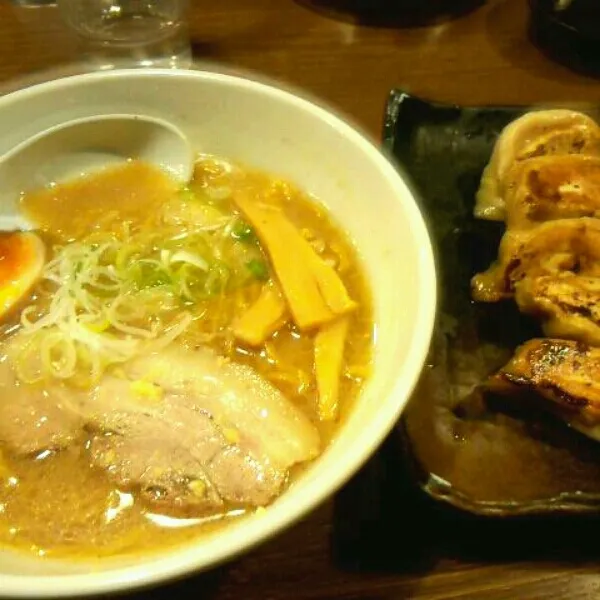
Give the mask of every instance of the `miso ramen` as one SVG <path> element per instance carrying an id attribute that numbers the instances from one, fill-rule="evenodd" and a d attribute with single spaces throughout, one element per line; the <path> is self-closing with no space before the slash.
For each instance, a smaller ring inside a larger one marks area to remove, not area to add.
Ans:
<path id="1" fill-rule="evenodd" d="M 373 322 L 368 290 L 353 246 L 319 204 L 286 181 L 214 157 L 200 157 L 191 183 L 183 189 L 157 168 L 135 161 L 72 181 L 22 195 L 22 214 L 37 227 L 35 232 L 2 234 L 0 247 L 0 544 L 50 556 L 110 555 L 145 550 L 183 542 L 268 507 L 328 445 L 369 373 Z"/>

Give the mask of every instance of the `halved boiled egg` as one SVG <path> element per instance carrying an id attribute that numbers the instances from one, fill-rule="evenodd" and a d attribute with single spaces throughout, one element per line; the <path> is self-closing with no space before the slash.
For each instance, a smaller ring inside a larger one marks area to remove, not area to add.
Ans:
<path id="1" fill-rule="evenodd" d="M 40 276 L 45 262 L 45 246 L 42 240 L 35 234 L 31 232 L 0 233 L 0 317 L 5 315 L 22 299 L 27 295 Z"/>

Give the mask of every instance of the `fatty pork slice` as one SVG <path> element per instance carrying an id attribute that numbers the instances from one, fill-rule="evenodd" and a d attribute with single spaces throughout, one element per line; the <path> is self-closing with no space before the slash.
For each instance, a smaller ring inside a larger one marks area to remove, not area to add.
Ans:
<path id="1" fill-rule="evenodd" d="M 293 465 L 316 458 L 320 449 L 319 436 L 313 424 L 276 389 L 250 368 L 229 362 L 207 349 L 194 351 L 172 348 L 157 354 L 138 358 L 126 368 L 126 379 L 106 378 L 91 398 L 88 416 L 88 428 L 92 435 L 89 448 L 93 464 L 105 469 L 120 487 L 140 490 L 147 501 L 165 512 L 195 514 L 216 510 L 227 504 L 253 507 L 266 505 L 280 494 L 287 479 L 288 471 Z"/>
<path id="2" fill-rule="evenodd" d="M 26 384 L 19 381 L 12 367 L 11 358 L 23 342 L 20 336 L 15 336 L 10 342 L 5 344 L 0 352 L 0 443 L 4 444 L 16 455 L 33 455 L 48 450 L 58 450 L 69 445 L 81 436 L 83 422 L 75 407 L 79 401 L 78 392 L 69 389 L 59 382 L 48 384 Z"/>
<path id="3" fill-rule="evenodd" d="M 505 195 L 509 184 L 507 176 L 511 168 L 517 163 L 539 156 L 578 154 L 598 155 L 600 148 L 600 128 L 594 120 L 585 114 L 569 110 L 558 109 L 556 110 L 543 110 L 530 112 L 517 119 L 504 128 L 497 141 L 489 163 L 485 168 L 477 195 L 474 213 L 477 218 L 492 220 L 505 220 Z"/>
<path id="4" fill-rule="evenodd" d="M 147 380 L 173 393 L 192 396 L 198 399 L 198 404 L 222 426 L 241 434 L 253 453 L 258 457 L 266 456 L 271 464 L 283 468 L 315 457 L 319 452 L 319 435 L 315 428 L 302 411 L 285 398 L 281 392 L 250 367 L 230 361 L 203 347 L 196 350 L 188 350 L 174 345 L 164 351 L 142 357 L 130 362 L 126 370 L 129 378 Z"/>

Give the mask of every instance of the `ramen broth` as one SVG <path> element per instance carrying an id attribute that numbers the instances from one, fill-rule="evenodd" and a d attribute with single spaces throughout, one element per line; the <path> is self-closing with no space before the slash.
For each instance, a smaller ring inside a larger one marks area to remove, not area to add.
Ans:
<path id="1" fill-rule="evenodd" d="M 277 388 L 315 424 L 321 437 L 321 450 L 331 441 L 369 374 L 372 345 L 373 317 L 368 287 L 352 244 L 319 204 L 292 185 L 264 173 L 206 156 L 197 161 L 193 181 L 182 191 L 162 173 L 148 165 L 135 161 L 76 181 L 23 195 L 22 209 L 27 218 L 38 224 L 51 261 L 61 247 L 94 235 L 131 234 L 183 232 L 199 210 L 195 197 L 208 198 L 208 205 L 235 211 L 229 197 L 250 190 L 281 209 L 322 258 L 335 267 L 357 309 L 350 315 L 340 382 L 338 418 L 329 423 L 319 418 L 314 367 L 314 333 L 301 332 L 290 320 L 259 346 L 254 348 L 237 341 L 231 330 L 232 320 L 257 300 L 270 271 L 265 271 L 266 255 L 258 244 L 255 257 L 248 261 L 251 276 L 235 289 L 196 300 L 191 307 L 192 321 L 173 343 L 188 347 L 207 345 L 236 362 L 250 365 Z M 253 515 L 257 510 L 227 505 L 210 513 L 180 515 L 161 512 L 138 497 L 135 489 L 120 489 L 102 469 L 90 465 L 84 432 L 80 440 L 60 450 L 39 452 L 36 456 L 16 456 L 0 441 L 0 543 L 45 556 L 86 557 L 145 551 L 194 539 L 238 519 Z M 49 307 L 51 300 L 43 281 L 34 288 L 31 297 L 3 322 L 2 342 L 19 333 L 21 312 L 29 305 L 32 323 Z M 291 468 L 288 486 L 308 462 Z M 240 230 L 240 238 L 253 234 L 250 228 Z M 73 385 L 89 385 L 85 381 L 73 380 Z M 101 368 L 116 370 L 119 366 L 110 364 Z"/>

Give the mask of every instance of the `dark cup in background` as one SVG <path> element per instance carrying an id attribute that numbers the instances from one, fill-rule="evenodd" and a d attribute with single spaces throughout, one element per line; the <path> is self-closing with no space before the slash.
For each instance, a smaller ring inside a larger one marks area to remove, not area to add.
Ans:
<path id="1" fill-rule="evenodd" d="M 483 4 L 485 0 L 296 0 L 301 4 L 332 17 L 367 25 L 377 26 L 406 27 L 425 25 L 444 21 L 464 14 Z"/>
<path id="2" fill-rule="evenodd" d="M 531 11 L 530 32 L 533 42 L 550 58 L 574 70 L 600 76 L 600 0 L 529 0 Z"/>
<path id="3" fill-rule="evenodd" d="M 11 4 L 21 8 L 33 8 L 49 6 L 56 6 L 56 0 L 10 0 Z"/>

